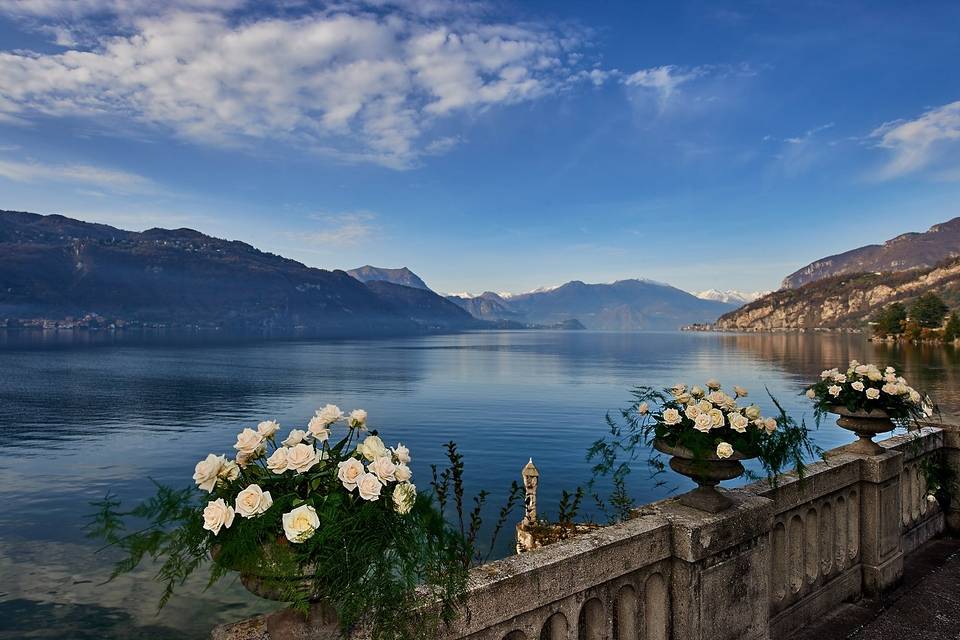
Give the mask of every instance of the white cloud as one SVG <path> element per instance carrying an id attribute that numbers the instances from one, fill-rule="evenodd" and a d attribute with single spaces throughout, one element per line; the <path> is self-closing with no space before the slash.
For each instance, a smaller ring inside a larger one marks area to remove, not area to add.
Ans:
<path id="1" fill-rule="evenodd" d="M 75 183 L 96 186 L 120 193 L 149 191 L 154 184 L 147 178 L 133 173 L 85 164 L 47 164 L 36 162 L 5 160 L 0 159 L 0 177 L 19 182 L 32 182 L 45 181 Z"/>
<path id="2" fill-rule="evenodd" d="M 885 123 L 871 133 L 869 137 L 877 141 L 877 146 L 890 151 L 891 157 L 875 177 L 882 179 L 894 178 L 926 168 L 940 158 L 947 146 L 960 140 L 960 100 L 936 108 L 930 109 L 914 120 L 901 120 Z M 949 175 L 949 170 L 943 175 Z"/>
<path id="3" fill-rule="evenodd" d="M 368 240 L 376 234 L 378 229 L 375 223 L 375 214 L 364 211 L 330 214 L 326 213 L 314 214 L 308 217 L 322 223 L 322 228 L 314 232 L 300 233 L 290 233 L 290 237 L 306 241 L 312 245 L 321 245 L 318 250 L 327 251 L 331 249 L 330 245 L 347 246 L 354 246 Z"/>
<path id="4" fill-rule="evenodd" d="M 640 70 L 625 77 L 623 83 L 630 87 L 637 87 L 652 91 L 657 95 L 662 110 L 667 104 L 678 88 L 683 84 L 702 76 L 705 72 L 705 68 L 699 67 L 685 70 L 673 65 L 666 65 L 653 68 Z"/>
<path id="5" fill-rule="evenodd" d="M 452 138 L 435 140 L 430 131 L 438 119 L 531 100 L 561 90 L 580 71 L 572 66 L 570 54 L 583 44 L 575 34 L 538 25 L 491 23 L 468 11 L 470 3 L 374 3 L 341 5 L 294 17 L 240 18 L 215 0 L 179 0 L 169 5 L 142 0 L 80 0 L 72 3 L 49 0 L 0 0 L 0 11 L 37 20 L 70 50 L 58 54 L 0 50 L 0 118 L 28 118 L 34 115 L 112 118 L 119 116 L 166 129 L 183 138 L 202 143 L 233 146 L 278 141 L 350 162 L 365 161 L 401 169 L 415 164 L 422 155 L 451 147 Z M 99 35 L 91 47 L 72 46 L 70 34 L 58 30 L 57 20 L 105 13 L 121 17 L 123 24 Z M 175 8 L 158 16 L 156 6 Z"/>

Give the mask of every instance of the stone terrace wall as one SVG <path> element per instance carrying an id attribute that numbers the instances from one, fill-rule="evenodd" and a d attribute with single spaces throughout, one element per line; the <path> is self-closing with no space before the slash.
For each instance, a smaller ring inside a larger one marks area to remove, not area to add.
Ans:
<path id="1" fill-rule="evenodd" d="M 672 498 L 643 507 L 638 518 L 473 569 L 469 597 L 469 614 L 446 636 L 452 640 L 761 640 L 782 638 L 845 601 L 878 594 L 895 585 L 903 575 L 903 556 L 960 521 L 956 510 L 944 515 L 937 504 L 928 502 L 919 464 L 931 455 L 942 455 L 960 472 L 960 426 L 941 425 L 884 440 L 885 453 L 870 457 L 845 454 L 841 448 L 828 453 L 827 460 L 811 465 L 803 482 L 791 475 L 781 478 L 777 489 L 764 482 L 728 492 L 735 506 L 716 515 L 684 507 Z M 214 638 L 266 638 L 261 628 L 257 635 L 241 635 L 224 627 L 214 632 Z"/>

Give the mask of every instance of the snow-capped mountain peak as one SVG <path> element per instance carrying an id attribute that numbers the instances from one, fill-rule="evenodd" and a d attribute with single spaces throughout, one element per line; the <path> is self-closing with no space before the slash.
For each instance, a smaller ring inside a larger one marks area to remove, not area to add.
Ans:
<path id="1" fill-rule="evenodd" d="M 724 290 L 710 289 L 703 291 L 694 293 L 695 296 L 702 299 L 735 304 L 745 304 L 753 301 L 770 292 L 759 291 L 749 292 L 744 292 L 736 290 Z"/>

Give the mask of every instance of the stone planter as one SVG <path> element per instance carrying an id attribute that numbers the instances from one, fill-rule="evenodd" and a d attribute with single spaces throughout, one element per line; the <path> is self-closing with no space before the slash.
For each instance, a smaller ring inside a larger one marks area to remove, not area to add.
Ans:
<path id="1" fill-rule="evenodd" d="M 285 577 L 275 576 L 269 573 L 269 568 L 265 567 L 262 572 L 241 572 L 239 576 L 241 584 L 252 594 L 265 599 L 283 602 L 288 602 L 289 598 L 284 595 L 289 587 L 305 595 L 311 604 L 309 613 L 305 615 L 298 611 L 288 608 L 273 612 L 265 616 L 265 624 L 270 640 L 340 640 L 342 636 L 336 611 L 325 598 L 316 592 L 312 579 L 304 575 Z M 214 548 L 211 554 L 215 561 L 218 556 L 218 549 Z"/>
<path id="2" fill-rule="evenodd" d="M 720 481 L 738 478 L 746 471 L 740 461 L 750 458 L 736 451 L 729 458 L 721 459 L 713 453 L 700 460 L 695 460 L 693 452 L 683 447 L 673 447 L 658 439 L 654 441 L 654 447 L 659 451 L 671 456 L 669 463 L 671 468 L 678 473 L 690 478 L 698 484 L 698 488 L 680 496 L 678 501 L 683 505 L 712 513 L 723 511 L 732 505 L 732 501 L 716 488 Z"/>
<path id="3" fill-rule="evenodd" d="M 875 435 L 891 431 L 896 428 L 890 417 L 884 411 L 878 410 L 852 412 L 841 406 L 830 407 L 830 412 L 838 415 L 837 425 L 855 433 L 859 439 L 855 442 L 842 448 L 844 453 L 852 453 L 860 455 L 878 455 L 884 453 L 885 449 L 872 440 Z"/>

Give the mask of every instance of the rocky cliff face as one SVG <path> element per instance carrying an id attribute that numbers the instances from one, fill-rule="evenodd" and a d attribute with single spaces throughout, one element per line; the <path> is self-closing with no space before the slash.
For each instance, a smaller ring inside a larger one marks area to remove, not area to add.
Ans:
<path id="1" fill-rule="evenodd" d="M 882 245 L 869 245 L 818 260 L 787 276 L 780 285 L 785 289 L 794 289 L 821 279 L 839 275 L 873 272 L 894 272 L 915 269 L 928 269 L 941 262 L 960 256 L 960 217 L 932 227 L 925 233 L 906 233 L 889 240 Z"/>
<path id="2" fill-rule="evenodd" d="M 796 288 L 777 291 L 720 317 L 714 326 L 720 330 L 769 331 L 821 328 L 849 328 L 860 327 L 879 309 L 895 301 L 908 302 L 929 290 L 938 293 L 953 309 L 960 305 L 960 259 L 952 259 L 933 268 L 891 273 L 868 273 L 826 278 Z"/>

